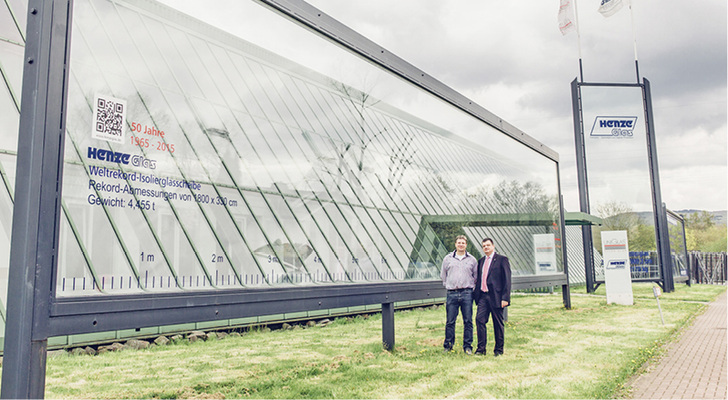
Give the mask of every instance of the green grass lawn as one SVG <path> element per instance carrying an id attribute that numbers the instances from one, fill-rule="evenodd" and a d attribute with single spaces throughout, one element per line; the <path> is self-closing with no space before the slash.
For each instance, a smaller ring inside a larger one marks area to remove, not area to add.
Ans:
<path id="1" fill-rule="evenodd" d="M 143 350 L 106 353 L 95 356 L 60 356 L 47 359 L 46 398 L 445 398 L 613 398 L 627 395 L 624 386 L 645 362 L 656 356 L 676 332 L 704 310 L 708 302 L 727 289 L 723 286 L 679 285 L 674 293 L 663 294 L 660 299 L 665 321 L 662 325 L 650 284 L 634 284 L 635 306 L 606 305 L 603 285 L 596 295 L 584 295 L 582 290 L 572 292 L 572 310 L 563 309 L 561 295 L 513 295 L 506 331 L 505 356 L 467 356 L 461 352 L 443 353 L 445 307 L 396 312 L 396 346 L 393 352 L 382 351 L 381 341 L 381 317 L 338 319 L 328 326 L 275 331 L 257 330 L 215 341 L 176 344 Z M 462 339 L 462 324 L 459 318 L 457 338 Z"/>

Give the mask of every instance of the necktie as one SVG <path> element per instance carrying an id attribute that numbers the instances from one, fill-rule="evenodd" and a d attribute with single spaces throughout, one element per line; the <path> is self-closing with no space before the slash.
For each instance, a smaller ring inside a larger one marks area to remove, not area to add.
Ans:
<path id="1" fill-rule="evenodd" d="M 482 275 L 481 290 L 484 292 L 488 292 L 487 283 L 487 278 L 491 261 L 492 257 L 493 256 L 487 257 L 489 256 L 486 256 L 486 260 L 484 262 Z"/>

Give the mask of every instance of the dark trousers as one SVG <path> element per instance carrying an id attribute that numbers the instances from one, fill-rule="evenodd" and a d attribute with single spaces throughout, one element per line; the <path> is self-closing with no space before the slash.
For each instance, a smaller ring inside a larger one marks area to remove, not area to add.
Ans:
<path id="1" fill-rule="evenodd" d="M 476 352 L 486 353 L 487 335 L 487 324 L 490 316 L 492 316 L 495 341 L 494 354 L 503 354 L 504 350 L 504 308 L 499 308 L 491 307 L 486 294 L 482 294 L 477 304 L 477 310 L 475 320 L 477 335 L 477 345 Z"/>
<path id="2" fill-rule="evenodd" d="M 445 334 L 445 340 L 443 345 L 445 349 L 452 349 L 455 339 L 455 331 L 456 321 L 459 311 L 461 311 L 464 325 L 463 348 L 465 350 L 472 349 L 473 334 L 472 313 L 473 302 L 472 295 L 472 289 L 461 289 L 457 290 L 447 290 L 446 309 L 447 316 Z"/>

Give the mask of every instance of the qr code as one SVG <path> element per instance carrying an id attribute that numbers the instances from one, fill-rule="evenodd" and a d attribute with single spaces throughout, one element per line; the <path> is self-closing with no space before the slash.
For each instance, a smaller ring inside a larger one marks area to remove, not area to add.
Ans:
<path id="1" fill-rule="evenodd" d="M 96 95 L 94 104 L 94 108 L 92 138 L 99 139 L 119 143 L 125 143 L 124 130 L 126 120 L 126 101 L 103 95 Z"/>

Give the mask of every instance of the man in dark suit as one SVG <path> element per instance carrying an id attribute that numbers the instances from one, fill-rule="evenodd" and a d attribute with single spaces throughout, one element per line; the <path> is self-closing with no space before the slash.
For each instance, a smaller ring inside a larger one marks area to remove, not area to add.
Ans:
<path id="1" fill-rule="evenodd" d="M 477 346 L 475 354 L 484 355 L 486 350 L 487 338 L 487 322 L 492 315 L 495 341 L 494 353 L 496 357 L 502 355 L 504 350 L 504 308 L 510 305 L 511 279 L 511 271 L 508 257 L 496 254 L 493 239 L 486 238 L 481 242 L 485 256 L 478 261 L 476 283 L 473 296 L 477 306 L 476 318 Z"/>

